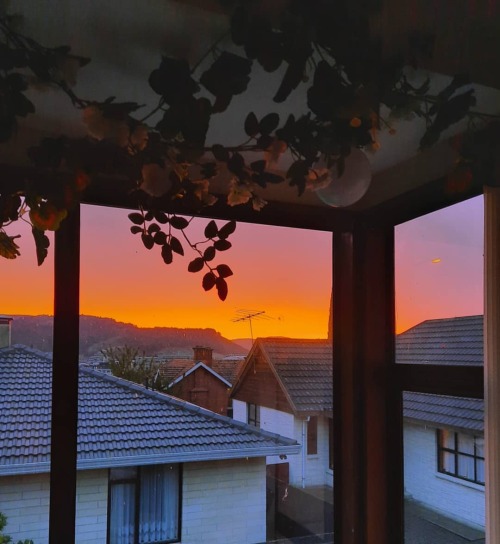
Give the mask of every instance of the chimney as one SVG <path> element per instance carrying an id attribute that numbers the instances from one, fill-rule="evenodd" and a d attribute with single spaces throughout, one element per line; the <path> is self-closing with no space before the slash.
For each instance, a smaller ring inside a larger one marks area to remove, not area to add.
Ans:
<path id="1" fill-rule="evenodd" d="M 206 364 L 207 366 L 212 367 L 213 358 L 211 353 L 213 352 L 212 348 L 199 346 L 196 346 L 192 348 L 194 353 L 193 358 L 195 363 L 200 361 Z"/>
<path id="2" fill-rule="evenodd" d="M 13 319 L 9 317 L 5 316 L 0 316 L 0 348 L 10 347 L 11 343 L 11 323 Z"/>

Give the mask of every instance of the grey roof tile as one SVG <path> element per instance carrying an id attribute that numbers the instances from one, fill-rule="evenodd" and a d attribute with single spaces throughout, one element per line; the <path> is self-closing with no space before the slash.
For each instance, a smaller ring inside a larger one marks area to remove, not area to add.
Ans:
<path id="1" fill-rule="evenodd" d="M 449 427 L 460 430 L 473 431 L 482 433 L 484 429 L 484 401 L 480 399 L 476 399 L 428 394 L 416 392 L 403 392 L 403 409 L 404 417 L 410 420 L 438 427 Z"/>
<path id="2" fill-rule="evenodd" d="M 78 462 L 80 467 L 88 468 L 137 464 L 261 456 L 272 452 L 297 453 L 299 448 L 296 442 L 216 414 L 171 396 L 147 390 L 142 386 L 80 366 L 79 393 Z M 0 349 L 0 375 L 4 384 L 0 401 L 0 473 L 23 472 L 25 463 L 36 463 L 41 471 L 48 470 L 50 438 L 50 413 L 51 361 L 46 355 L 22 346 Z"/>
<path id="3" fill-rule="evenodd" d="M 396 363 L 424 364 L 469 365 L 483 365 L 483 315 L 472 316 L 427 320 L 398 335 L 396 339 Z"/>

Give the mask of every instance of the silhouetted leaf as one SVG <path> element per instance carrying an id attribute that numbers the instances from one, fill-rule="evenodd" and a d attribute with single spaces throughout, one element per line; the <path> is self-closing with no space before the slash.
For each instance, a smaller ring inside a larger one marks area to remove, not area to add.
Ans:
<path id="1" fill-rule="evenodd" d="M 212 152 L 216 160 L 223 162 L 225 162 L 229 161 L 230 157 L 230 155 L 227 149 L 223 146 L 219 144 L 214 144 L 212 147 Z"/>
<path id="2" fill-rule="evenodd" d="M 164 246 L 163 245 L 167 242 L 167 237 L 165 233 L 161 231 L 156 231 L 153 237 L 154 241 L 155 244 Z"/>
<path id="3" fill-rule="evenodd" d="M 218 235 L 220 239 L 224 240 L 232 234 L 236 229 L 236 222 L 234 221 L 229 221 L 229 222 L 222 226 L 219 230 Z"/>
<path id="4" fill-rule="evenodd" d="M 152 249 L 154 245 L 154 240 L 152 236 L 148 234 L 142 233 L 141 238 L 144 245 L 148 250 Z"/>
<path id="5" fill-rule="evenodd" d="M 160 211 L 155 211 L 154 213 L 154 217 L 158 223 L 163 224 L 169 223 L 168 222 L 168 217 L 164 212 Z"/>
<path id="6" fill-rule="evenodd" d="M 216 251 L 214 247 L 212 246 L 210 246 L 206 248 L 203 255 L 203 260 L 204 258 L 205 262 L 208 262 L 214 259 L 216 255 Z"/>
<path id="7" fill-rule="evenodd" d="M 306 66 L 307 58 L 302 58 L 288 65 L 287 69 L 277 92 L 273 99 L 275 102 L 280 103 L 285 101 L 293 90 L 297 87 L 302 80 Z"/>
<path id="8" fill-rule="evenodd" d="M 204 275 L 202 282 L 203 289 L 206 291 L 210 290 L 215 286 L 217 278 L 212 272 L 209 272 Z"/>
<path id="9" fill-rule="evenodd" d="M 147 231 L 150 234 L 160 231 L 160 227 L 159 225 L 155 223 L 152 223 L 148 226 Z"/>
<path id="10" fill-rule="evenodd" d="M 189 63 L 185 60 L 163 57 L 159 68 L 153 71 L 149 78 L 149 83 L 154 92 L 162 96 L 167 104 L 172 104 L 184 100 L 195 93 L 199 90 L 198 84 L 191 78 Z"/>
<path id="11" fill-rule="evenodd" d="M 264 172 L 264 171 L 266 167 L 266 161 L 264 160 L 259 160 L 251 163 L 250 166 L 253 171 L 260 173 Z"/>
<path id="12" fill-rule="evenodd" d="M 256 116 L 253 112 L 250 112 L 247 116 L 245 121 L 244 126 L 245 131 L 248 136 L 253 137 L 259 133 L 260 129 L 258 120 Z"/>
<path id="13" fill-rule="evenodd" d="M 228 292 L 228 288 L 227 283 L 223 278 L 220 277 L 216 279 L 216 286 L 218 294 L 219 300 L 224 301 L 227 297 Z"/>
<path id="14" fill-rule="evenodd" d="M 0 232 L 0 256 L 9 259 L 14 259 L 20 255 L 19 247 L 14 241 L 15 237 L 16 238 L 20 236 L 9 236 L 4 232 Z M 38 254 L 38 245 L 37 247 L 37 256 Z M 39 266 L 41 263 L 39 259 Z M 36 237 L 35 240 L 36 243 Z"/>
<path id="15" fill-rule="evenodd" d="M 218 251 L 225 251 L 231 248 L 232 244 L 227 240 L 225 239 L 221 239 L 214 242 L 214 248 Z"/>
<path id="16" fill-rule="evenodd" d="M 31 231 L 35 240 L 36 252 L 36 259 L 39 267 L 41 266 L 45 260 L 48 254 L 47 250 L 50 244 L 50 240 L 43 230 L 32 228 Z"/>
<path id="17" fill-rule="evenodd" d="M 198 272 L 203 269 L 204 265 L 204 259 L 200 257 L 197 257 L 189 263 L 188 267 L 188 271 L 193 273 Z"/>
<path id="18" fill-rule="evenodd" d="M 276 129 L 279 123 L 279 115 L 276 113 L 269 113 L 260 120 L 259 125 L 259 130 L 262 135 L 269 135 L 272 131 Z"/>
<path id="19" fill-rule="evenodd" d="M 132 212 L 134 213 L 130 213 L 128 216 L 131 222 L 137 225 L 142 225 L 144 222 L 144 218 L 142 214 L 137 212 Z"/>
<path id="20" fill-rule="evenodd" d="M 135 225 L 133 225 L 130 229 L 132 234 L 137 234 L 143 232 L 143 228 L 139 226 Z"/>
<path id="21" fill-rule="evenodd" d="M 216 267 L 216 269 L 218 273 L 221 278 L 225 278 L 230 276 L 234 274 L 233 273 L 229 266 L 224 264 L 221 264 Z"/>
<path id="22" fill-rule="evenodd" d="M 252 63 L 249 59 L 224 51 L 216 60 L 208 70 L 203 73 L 200 79 L 200 83 L 211 93 L 217 97 L 224 97 L 230 99 L 232 95 L 236 95 L 245 91 L 250 80 L 250 74 Z"/>
<path id="23" fill-rule="evenodd" d="M 284 180 L 283 176 L 269 172 L 264 172 L 262 175 L 263 179 L 266 183 L 277 184 L 283 182 Z"/>
<path id="24" fill-rule="evenodd" d="M 216 221 L 211 220 L 206 226 L 204 232 L 206 238 L 211 239 L 217 236 L 218 230 L 218 228 L 215 222 Z"/>
<path id="25" fill-rule="evenodd" d="M 171 246 L 167 243 L 163 245 L 161 253 L 163 261 L 167 264 L 171 264 L 173 260 L 173 255 L 171 247 Z"/>
<path id="26" fill-rule="evenodd" d="M 188 220 L 187 220 L 183 217 L 176 216 L 172 216 L 170 219 L 170 223 L 173 228 L 181 230 L 186 228 L 189 224 Z"/>
<path id="27" fill-rule="evenodd" d="M 173 251 L 178 254 L 182 256 L 184 255 L 184 251 L 183 247 L 181 243 L 176 237 L 172 236 L 171 236 L 170 240 L 170 244 Z"/>
<path id="28" fill-rule="evenodd" d="M 238 153 L 233 153 L 233 154 L 228 162 L 228 167 L 230 171 L 238 175 L 242 172 L 245 162 L 243 156 Z"/>

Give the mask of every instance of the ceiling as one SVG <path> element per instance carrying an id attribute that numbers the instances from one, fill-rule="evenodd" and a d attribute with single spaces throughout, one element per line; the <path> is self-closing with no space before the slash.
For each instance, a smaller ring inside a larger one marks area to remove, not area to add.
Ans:
<path id="1" fill-rule="evenodd" d="M 149 73 L 158 66 L 162 54 L 188 58 L 192 64 L 201 59 L 214 41 L 227 32 L 227 20 L 217 1 L 183 0 L 124 0 L 113 3 L 99 0 L 11 0 L 7 4 L 8 12 L 22 15 L 21 30 L 47 46 L 70 45 L 76 54 L 91 58 L 91 62 L 80 72 L 76 89 L 79 96 L 89 99 L 102 100 L 114 95 L 118 101 L 134 101 L 145 105 L 144 112 L 156 104 L 157 97 L 147 84 Z M 451 11 L 446 0 L 420 0 L 416 1 L 385 0 L 382 15 L 372 24 L 383 36 L 387 49 L 397 48 L 415 27 L 437 33 L 435 53 L 423 70 L 410 74 L 416 80 L 430 75 L 435 89 L 439 88 L 456 72 L 472 73 L 478 101 L 476 109 L 490 113 L 500 113 L 500 7 L 488 0 L 457 0 Z M 379 151 L 369 156 L 374 179 L 366 195 L 352 210 L 365 210 L 447 175 L 456 158 L 456 153 L 446 141 L 449 136 L 465 129 L 464 122 L 451 127 L 437 146 L 424 152 L 418 152 L 418 143 L 425 127 L 417 122 L 400 121 L 395 135 L 381 134 Z M 37 115 L 26 118 L 13 140 L 0 148 L 0 164 L 27 165 L 25 147 L 36 143 L 44 136 L 62 133 L 77 136 L 85 133 L 80 117 L 67 98 L 51 90 L 30 96 L 37 108 Z M 254 111 L 259 116 L 276 110 L 283 118 L 290 113 L 305 111 L 305 83 L 283 104 L 276 105 L 271 101 L 278 81 L 275 75 L 256 70 L 248 92 L 235 100 L 209 131 L 209 143 L 234 144 L 244 142 L 243 121 L 247 111 Z M 304 205 L 313 209 L 326 207 L 312 190 L 298 199 L 296 190 L 281 184 L 263 192 L 265 200 Z M 220 43 L 231 47 L 227 39 Z"/>

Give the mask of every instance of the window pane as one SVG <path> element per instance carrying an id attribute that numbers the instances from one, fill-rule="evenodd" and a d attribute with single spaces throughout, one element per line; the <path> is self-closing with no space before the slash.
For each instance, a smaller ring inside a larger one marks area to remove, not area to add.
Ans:
<path id="1" fill-rule="evenodd" d="M 396 338 L 396 364 L 422 365 L 423 374 L 425 365 L 445 365 L 450 367 L 446 375 L 450 383 L 459 387 L 451 366 L 483 366 L 483 198 L 477 197 L 397 226 L 395 230 Z M 482 400 L 416 392 L 404 392 L 404 476 L 406 517 L 405 536 L 407 544 L 477 540 L 484 539 L 484 464 L 474 437 L 482 438 L 484 427 L 484 404 Z"/>
<path id="2" fill-rule="evenodd" d="M 473 453 L 469 454 L 461 453 L 460 448 L 471 450 L 470 445 L 474 443 L 474 434 L 483 433 L 484 417 L 484 402 L 477 399 L 411 392 L 403 392 L 404 477 L 405 511 L 405 544 L 445 542 L 456 543 L 470 541 L 483 542 L 485 521 L 484 460 Z M 476 428 L 467 433 L 462 429 L 465 423 Z M 458 435 L 457 444 L 450 438 Z M 440 425 L 447 425 L 447 430 Z"/>
<path id="3" fill-rule="evenodd" d="M 448 430 L 441 430 L 440 432 L 441 436 L 442 444 L 443 447 L 451 449 L 455 449 L 455 439 L 456 433 Z"/>
<path id="4" fill-rule="evenodd" d="M 474 455 L 474 442 L 475 444 L 474 436 L 462 433 L 458 433 L 458 452 Z"/>
<path id="5" fill-rule="evenodd" d="M 452 453 L 448 453 L 450 452 L 443 451 L 441 456 L 442 462 L 442 468 L 441 466 L 442 471 L 452 474 L 455 472 L 455 455 Z"/>
<path id="6" fill-rule="evenodd" d="M 457 471 L 457 475 L 464 478 L 468 480 L 474 481 L 474 458 L 469 457 L 458 454 L 457 457 L 458 462 Z"/>
<path id="7" fill-rule="evenodd" d="M 0 397 L 0 513 L 5 516 L 6 525 L 1 534 L 10 536 L 14 543 L 30 538 L 37 544 L 48 542 L 50 487 L 50 452 L 52 344 L 53 336 L 53 261 L 54 241 L 52 233 L 48 233 L 50 240 L 49 256 L 41 267 L 37 266 L 34 242 L 30 227 L 22 220 L 10 226 L 5 225 L 8 235 L 21 235 L 14 240 L 20 248 L 21 255 L 15 259 L 0 258 L 1 293 L 0 298 L 0 382 L 2 386 Z M 0 194 L 4 182 L 0 181 Z"/>
<path id="8" fill-rule="evenodd" d="M 97 500 L 96 544 L 104 543 L 109 516 L 107 492 L 137 471 L 135 502 L 136 544 L 149 544 L 170 541 L 235 544 L 311 536 L 326 543 L 332 540 L 333 518 L 332 379 L 332 342 L 328 339 L 332 273 L 332 234 L 238 224 L 228 251 L 218 252 L 211 265 L 227 264 L 235 274 L 227 278 L 229 293 L 225 304 L 218 299 L 216 289 L 205 292 L 202 286 L 203 273 L 190 275 L 185 268 L 195 256 L 179 231 L 186 257 L 175 254 L 171 265 L 165 266 L 159 245 L 148 251 L 130 232 L 129 211 L 82 206 L 81 385 L 83 408 L 79 422 L 83 451 L 92 467 L 79 472 L 96 485 Z M 193 219 L 193 242 L 204 238 L 205 221 Z M 97 456 L 104 469 L 95 469 Z M 226 419 L 231 404 L 233 419 Z M 307 422 L 313 414 L 310 432 Z M 200 248 L 214 243 L 207 240 Z"/>
<path id="9" fill-rule="evenodd" d="M 150 544 L 178 538 L 179 500 L 179 469 L 177 464 L 173 466 L 146 467 L 141 470 L 140 512 L 139 531 L 139 544 Z"/>
<path id="10" fill-rule="evenodd" d="M 476 455 L 484 458 L 485 454 L 484 445 L 484 438 L 482 437 L 475 437 L 476 451 Z"/>
<path id="11" fill-rule="evenodd" d="M 134 483 L 126 484 L 115 484 L 110 487 L 110 520 L 109 524 L 110 540 L 110 544 L 134 544 L 135 510 L 135 499 L 136 487 Z"/>

